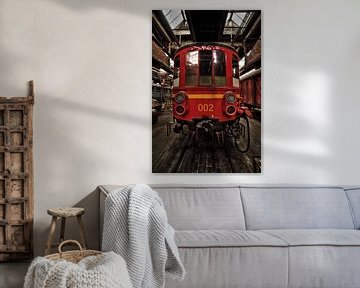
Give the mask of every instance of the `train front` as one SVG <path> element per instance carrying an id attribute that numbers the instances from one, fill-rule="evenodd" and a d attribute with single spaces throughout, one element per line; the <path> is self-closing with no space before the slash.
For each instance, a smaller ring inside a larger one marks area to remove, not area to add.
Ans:
<path id="1" fill-rule="evenodd" d="M 174 133 L 180 133 L 184 126 L 188 126 L 189 130 L 194 130 L 198 128 L 215 131 L 223 131 L 227 125 L 235 122 L 239 115 L 240 111 L 239 67 L 239 59 L 235 50 L 230 46 L 218 43 L 210 44 L 194 43 L 194 44 L 183 46 L 176 53 L 174 59 L 174 75 L 173 94 L 172 98 L 173 102 L 173 115 L 176 121 L 174 128 Z"/>

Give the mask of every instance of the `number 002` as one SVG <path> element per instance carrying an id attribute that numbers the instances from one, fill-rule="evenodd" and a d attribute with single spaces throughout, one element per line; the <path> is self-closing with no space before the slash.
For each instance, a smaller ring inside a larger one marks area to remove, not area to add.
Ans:
<path id="1" fill-rule="evenodd" d="M 214 110 L 214 105 L 212 104 L 198 104 L 198 111 L 203 112 L 201 111 L 208 112 L 213 112 Z"/>

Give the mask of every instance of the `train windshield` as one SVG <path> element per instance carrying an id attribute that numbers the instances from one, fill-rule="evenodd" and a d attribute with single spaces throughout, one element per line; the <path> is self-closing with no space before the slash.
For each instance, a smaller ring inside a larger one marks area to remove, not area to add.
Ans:
<path id="1" fill-rule="evenodd" d="M 186 54 L 186 71 L 185 75 L 186 79 L 186 86 L 194 86 L 198 85 L 198 66 L 199 68 L 198 61 L 198 51 L 191 51 Z"/>
<path id="2" fill-rule="evenodd" d="M 204 51 L 200 51 L 200 67 L 199 72 L 200 76 L 199 79 L 199 85 L 202 86 L 208 86 L 212 84 L 212 51 L 206 50 Z"/>
<path id="3" fill-rule="evenodd" d="M 186 86 L 209 86 L 213 85 L 218 86 L 226 86 L 226 80 L 225 56 L 223 51 L 217 50 L 202 50 L 198 51 L 191 51 L 186 54 L 186 65 L 185 80 Z"/>
<path id="4" fill-rule="evenodd" d="M 218 50 L 214 50 L 213 53 L 213 58 L 214 66 L 213 64 L 214 74 L 214 80 L 215 86 L 225 86 L 226 84 L 226 79 L 225 60 L 225 56 L 223 52 L 223 51 Z"/>

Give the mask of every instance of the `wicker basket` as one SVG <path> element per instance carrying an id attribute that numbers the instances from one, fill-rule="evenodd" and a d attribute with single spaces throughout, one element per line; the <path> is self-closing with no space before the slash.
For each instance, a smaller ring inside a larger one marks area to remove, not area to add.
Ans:
<path id="1" fill-rule="evenodd" d="M 77 263 L 86 257 L 90 256 L 94 256 L 102 254 L 100 251 L 83 249 L 81 245 L 78 241 L 74 240 L 66 240 L 61 243 L 58 248 L 59 253 L 55 253 L 46 256 L 44 257 L 50 260 L 65 260 L 70 262 Z M 67 251 L 63 252 L 62 249 L 63 245 L 68 244 L 70 243 L 75 244 L 79 247 L 79 250 Z"/>

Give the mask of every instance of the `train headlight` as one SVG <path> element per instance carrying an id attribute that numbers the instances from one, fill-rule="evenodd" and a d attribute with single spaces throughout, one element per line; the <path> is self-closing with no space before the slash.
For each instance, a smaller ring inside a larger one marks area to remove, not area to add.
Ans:
<path id="1" fill-rule="evenodd" d="M 236 99 L 235 95 L 230 93 L 226 95 L 226 101 L 229 103 L 235 103 Z"/>
<path id="2" fill-rule="evenodd" d="M 181 105 L 177 105 L 179 106 L 176 106 L 175 110 L 177 114 L 182 115 L 185 113 L 185 108 Z"/>
<path id="3" fill-rule="evenodd" d="M 236 111 L 236 107 L 232 105 L 226 107 L 226 112 L 229 116 L 234 115 Z"/>
<path id="4" fill-rule="evenodd" d="M 174 96 L 176 102 L 180 104 L 184 102 L 186 98 L 186 94 L 182 92 L 180 92 L 176 94 L 175 97 Z"/>

